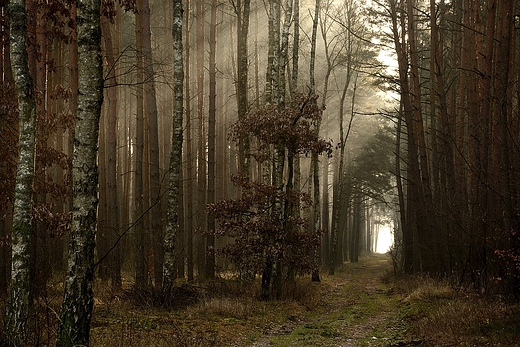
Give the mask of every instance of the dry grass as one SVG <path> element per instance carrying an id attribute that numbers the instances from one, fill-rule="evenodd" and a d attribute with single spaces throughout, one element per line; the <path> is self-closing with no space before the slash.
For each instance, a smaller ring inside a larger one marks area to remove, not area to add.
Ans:
<path id="1" fill-rule="evenodd" d="M 434 300 L 439 299 L 448 299 L 456 297 L 456 293 L 450 285 L 445 281 L 441 281 L 435 280 L 431 278 L 423 276 L 419 277 L 411 277 L 407 279 L 409 288 L 408 293 L 404 301 Z"/>
<path id="2" fill-rule="evenodd" d="M 154 299 L 154 293 L 129 291 L 114 293 L 109 289 L 97 288 L 96 302 L 91 333 L 91 346 L 134 346 L 138 347 L 187 346 L 199 347 L 247 345 L 247 341 L 253 341 L 258 334 L 262 334 L 269 330 L 272 326 L 286 321 L 290 317 L 301 315 L 308 310 L 307 306 L 314 306 L 320 297 L 314 286 L 306 279 L 284 292 L 287 297 L 283 300 L 265 302 L 258 300 L 258 283 L 245 284 L 233 280 L 221 279 L 200 286 L 184 284 L 178 286 L 176 299 L 162 307 L 160 300 Z"/>
<path id="3" fill-rule="evenodd" d="M 318 305 L 321 297 L 315 285 L 305 278 L 284 289 L 284 299 L 265 302 L 259 300 L 259 282 L 245 283 L 230 278 L 221 278 L 214 281 L 199 285 L 180 283 L 175 287 L 173 299 L 165 303 L 159 292 L 152 289 L 141 291 L 132 290 L 132 283 L 124 281 L 123 285 L 125 289 L 113 289 L 109 283 L 97 279 L 94 284 L 95 301 L 91 329 L 91 346 L 172 347 L 187 347 L 242 346 L 249 345 L 261 335 L 269 332 L 274 326 L 281 325 L 289 319 L 295 319 L 313 307 Z M 33 346 L 52 346 L 55 342 L 61 300 L 63 295 L 62 282 L 58 281 L 49 285 L 44 297 L 40 298 L 36 304 L 31 326 Z M 4 303 L 0 302 L 1 310 Z"/>
<path id="4" fill-rule="evenodd" d="M 520 305 L 516 302 L 509 302 L 499 297 L 482 297 L 476 294 L 454 289 L 445 281 L 438 281 L 425 277 L 409 277 L 396 282 L 396 289 L 401 293 L 406 308 L 404 314 L 408 321 L 410 333 L 429 346 L 520 346 Z"/>
<path id="5" fill-rule="evenodd" d="M 265 313 L 265 303 L 258 302 L 251 298 L 207 298 L 198 304 L 187 308 L 186 313 L 189 316 L 196 316 L 209 318 L 210 317 L 217 317 L 241 319 L 247 319 L 252 316 Z"/>
<path id="6" fill-rule="evenodd" d="M 377 258 L 339 268 L 337 276 L 324 276 L 321 283 L 312 283 L 307 276 L 285 287 L 282 299 L 265 302 L 259 300 L 259 282 L 244 283 L 228 278 L 221 278 L 203 285 L 177 284 L 173 301 L 163 302 L 160 295 L 152 290 L 139 292 L 131 289 L 131 284 L 125 283 L 125 290 L 114 290 L 106 283 L 95 281 L 95 302 L 91 333 L 91 346 L 176 347 L 251 346 L 254 342 L 270 340 L 274 336 L 278 346 L 286 346 L 289 340 L 324 341 L 323 331 L 341 334 L 347 337 L 375 346 L 372 336 L 391 337 L 395 343 L 390 345 L 390 340 L 378 339 L 387 346 L 419 344 L 425 346 L 520 346 L 520 304 L 497 297 L 482 297 L 467 291 L 453 289 L 447 281 L 436 281 L 424 276 L 395 278 L 390 271 L 383 275 L 379 275 L 386 266 L 380 266 L 383 259 Z M 33 328 L 36 346 L 51 346 L 54 342 L 62 291 L 60 283 L 56 283 L 47 290 L 45 299 L 39 299 L 37 316 Z M 306 329 L 318 325 L 320 329 Z M 307 319 L 317 324 L 308 324 Z"/>

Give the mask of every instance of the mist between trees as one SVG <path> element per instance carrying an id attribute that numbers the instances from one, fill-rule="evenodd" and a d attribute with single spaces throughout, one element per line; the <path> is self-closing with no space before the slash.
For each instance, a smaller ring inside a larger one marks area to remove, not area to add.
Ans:
<path id="1" fill-rule="evenodd" d="M 277 298 L 296 276 L 308 276 L 318 282 L 322 271 L 332 275 L 344 261 L 356 262 L 360 253 L 376 251 L 380 227 L 392 227 L 393 245 L 390 252 L 396 273 L 424 273 L 449 279 L 454 286 L 469 286 L 480 292 L 518 295 L 520 267 L 520 202 L 519 37 L 520 1 L 479 0 L 470 3 L 462 0 L 270 1 L 233 0 L 225 1 L 89 1 L 81 6 L 69 1 L 38 2 L 0 2 L 1 45 L 0 134 L 0 279 L 0 295 L 5 303 L 4 340 L 13 345 L 26 343 L 31 337 L 12 333 L 26 328 L 37 298 L 46 297 L 49 283 L 57 278 L 65 282 L 58 345 L 87 344 L 93 299 L 92 286 L 95 277 L 116 289 L 158 294 L 165 305 L 173 300 L 173 288 L 180 283 L 202 282 L 224 275 L 251 281 L 258 276 L 262 300 Z"/>

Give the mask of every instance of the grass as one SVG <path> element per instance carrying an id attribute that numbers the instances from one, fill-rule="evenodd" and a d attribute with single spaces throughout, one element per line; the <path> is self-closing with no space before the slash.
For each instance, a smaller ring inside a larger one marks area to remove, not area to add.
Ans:
<path id="1" fill-rule="evenodd" d="M 298 279 L 296 285 L 285 291 L 283 299 L 266 302 L 258 300 L 258 283 L 244 285 L 234 280 L 223 278 L 201 285 L 179 284 L 176 289 L 176 299 L 165 308 L 154 292 L 113 291 L 100 280 L 95 283 L 95 301 L 91 333 L 91 346 L 173 347 L 248 346 L 367 346 L 374 347 L 421 346 L 520 346 L 520 304 L 500 297 L 485 297 L 466 291 L 453 289 L 447 282 L 434 280 L 423 276 L 394 278 L 387 258 L 380 255 L 364 256 L 358 264 L 346 264 L 338 269 L 335 276 L 322 275 L 321 283 L 312 283 L 308 277 Z M 50 299 L 38 301 L 39 319 L 34 331 L 40 331 L 38 345 L 42 346 L 53 345 L 62 289 L 58 285 L 46 291 Z M 132 284 L 124 284 L 130 289 Z"/>
<path id="2" fill-rule="evenodd" d="M 266 334 L 270 334 L 287 321 L 297 321 L 299 316 L 308 311 L 308 307 L 315 307 L 317 298 L 314 287 L 306 280 L 298 284 L 292 292 L 286 294 L 286 300 L 264 302 L 257 299 L 258 292 L 252 288 L 247 289 L 231 280 L 221 279 L 203 286 L 184 286 L 181 301 L 189 302 L 189 305 L 174 305 L 174 309 L 161 308 L 159 302 L 148 297 L 142 293 L 127 292 L 114 301 L 112 292 L 102 293 L 98 291 L 98 298 L 95 306 L 91 342 L 91 346 L 147 346 L 191 346 L 196 347 L 250 345 Z"/>
<path id="3" fill-rule="evenodd" d="M 498 296 L 482 296 L 463 290 L 455 290 L 444 281 L 438 281 L 425 277 L 408 277 L 395 282 L 397 290 L 403 297 L 404 306 L 400 313 L 408 324 L 410 333 L 425 346 L 520 346 L 520 304 L 516 301 L 510 301 Z"/>

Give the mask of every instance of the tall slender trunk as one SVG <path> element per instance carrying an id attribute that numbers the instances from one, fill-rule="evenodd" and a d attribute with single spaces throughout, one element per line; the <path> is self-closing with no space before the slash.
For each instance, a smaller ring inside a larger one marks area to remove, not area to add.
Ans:
<path id="1" fill-rule="evenodd" d="M 144 133 L 145 129 L 144 112 L 144 67 L 142 33 L 142 13 L 136 13 L 135 17 L 136 43 L 137 77 L 138 83 L 136 87 L 137 104 L 136 111 L 136 121 L 135 160 L 135 174 L 134 189 L 135 209 L 134 213 L 135 233 L 135 246 L 136 250 L 135 259 L 135 283 L 136 289 L 140 290 L 145 289 L 148 284 L 147 257 L 147 234 L 145 229 L 144 216 L 145 211 L 144 170 Z M 142 11 L 143 4 L 143 0 L 137 0 L 138 11 Z"/>
<path id="2" fill-rule="evenodd" d="M 316 48 L 317 30 L 319 18 L 320 8 L 320 0 L 315 0 L 314 14 L 313 19 L 312 34 L 311 39 L 310 62 L 309 72 L 310 78 L 310 93 L 314 95 L 316 87 L 315 78 L 315 70 Z"/>
<path id="3" fill-rule="evenodd" d="M 420 184 L 420 196 L 418 200 L 420 204 L 416 209 L 417 215 L 417 226 L 419 231 L 420 243 L 421 264 L 426 271 L 432 271 L 435 266 L 432 253 L 435 246 L 435 241 L 432 200 L 431 195 L 430 175 L 422 112 L 421 103 L 421 89 L 419 71 L 418 52 L 416 40 L 417 30 L 417 26 L 415 18 L 415 0 L 408 0 L 407 5 L 408 31 L 410 64 L 410 80 L 412 104 L 412 125 L 414 128 L 414 135 L 413 140 L 418 148 L 419 158 L 419 174 L 417 177 Z"/>
<path id="4" fill-rule="evenodd" d="M 162 274 L 163 252 L 162 243 L 164 239 L 164 234 L 161 221 L 162 217 L 161 202 L 161 184 L 159 154 L 159 132 L 157 103 L 156 99 L 155 76 L 153 65 L 152 47 L 151 43 L 150 8 L 149 0 L 142 0 L 141 17 L 142 33 L 142 50 L 144 79 L 144 105 L 147 124 L 148 145 L 149 169 L 151 206 L 150 207 L 150 224 L 153 254 L 154 279 L 156 287 L 161 287 L 162 279 Z"/>
<path id="5" fill-rule="evenodd" d="M 8 236 L 11 235 L 12 221 L 12 204 L 6 204 L 1 207 L 0 213 L 5 217 L 0 218 L 0 251 L 0 278 L 10 278 L 11 262 L 11 248 L 6 241 Z M 14 86 L 9 46 L 8 40 L 2 40 L 2 54 L 0 55 L 1 75 L 3 78 L 1 86 L 4 96 L 13 102 L 17 99 Z M 2 175 L 6 178 L 1 184 L 0 197 L 5 200 L 9 196 L 14 196 L 16 168 L 6 163 L 15 160 L 15 153 L 3 155 L 0 161 Z M 19 135 L 17 128 L 10 125 L 16 123 L 18 119 L 16 112 L 5 112 L 5 120 L 0 124 L 2 136 L 1 140 L 2 148 L 8 150 L 9 146 L 4 146 L 4 143 L 15 143 Z M 0 298 L 6 298 L 9 281 L 0 282 Z M 6 35 L 10 35 L 9 24 L 2 20 L 1 30 L 3 30 Z M 4 9 L 1 15 L 4 19 L 8 12 Z M 3 107 L 9 107 L 8 103 L 3 105 L 1 112 L 4 112 Z"/>
<path id="6" fill-rule="evenodd" d="M 193 196 L 194 192 L 193 183 L 194 179 L 193 166 L 194 161 L 193 150 L 193 143 L 192 136 L 193 132 L 191 118 L 191 100 L 190 77 L 191 65 L 190 46 L 188 43 L 185 47 L 185 56 L 186 70 L 185 68 L 186 81 L 188 81 L 185 85 L 185 96 L 186 140 L 186 193 L 185 195 L 189 197 Z M 184 233 L 187 239 L 185 243 L 186 247 L 187 269 L 187 278 L 189 282 L 193 281 L 194 277 L 193 244 L 193 199 L 186 199 L 186 227 Z M 186 28 L 190 27 L 189 23 L 190 13 L 190 0 L 186 0 Z M 185 41 L 189 43 L 190 31 L 188 28 L 185 32 Z"/>
<path id="7" fill-rule="evenodd" d="M 281 34 L 280 50 L 279 69 L 279 103 L 280 107 L 285 107 L 286 89 L 286 70 L 288 65 L 289 49 L 289 39 L 290 29 L 293 7 L 293 0 L 287 0 L 285 7 L 285 10 L 283 26 Z"/>
<path id="8" fill-rule="evenodd" d="M 68 270 L 64 286 L 64 298 L 62 304 L 58 331 L 57 346 L 89 345 L 90 322 L 93 308 L 94 253 L 96 226 L 97 222 L 96 217 L 98 198 L 98 188 L 97 151 L 98 142 L 99 122 L 103 97 L 103 80 L 101 50 L 100 0 L 78 1 L 78 68 L 79 74 L 78 107 L 74 140 L 73 177 L 73 218 L 68 257 Z"/>
<path id="9" fill-rule="evenodd" d="M 35 151 L 36 115 L 36 100 L 34 92 L 34 79 L 30 72 L 26 47 L 27 40 L 26 23 L 27 17 L 24 0 L 13 0 L 9 3 L 10 29 L 10 50 L 11 64 L 18 101 L 19 136 L 18 145 L 18 162 L 16 174 L 16 183 L 13 214 L 13 223 L 11 237 L 12 256 L 11 279 L 6 306 L 6 318 L 4 324 L 5 344 L 14 346 L 27 344 L 28 334 L 28 321 L 30 308 L 31 288 L 30 278 L 31 262 L 31 249 L 32 225 L 31 220 L 33 197 L 33 184 L 35 172 L 34 161 Z"/>
<path id="10" fill-rule="evenodd" d="M 207 187 L 207 165 L 206 158 L 207 150 L 206 146 L 205 101 L 205 28 L 205 0 L 196 0 L 197 33 L 196 37 L 197 57 L 196 64 L 197 78 L 196 76 L 197 92 L 198 138 L 197 161 L 197 210 L 196 214 L 197 218 L 197 227 L 203 229 L 206 225 L 206 216 L 205 212 Z M 197 234 L 196 237 L 197 264 L 198 276 L 203 278 L 205 269 L 205 238 Z"/>
<path id="11" fill-rule="evenodd" d="M 101 22 L 105 44 L 105 49 L 108 68 L 107 79 L 107 105 L 106 112 L 107 120 L 106 139 L 107 137 L 106 149 L 107 159 L 106 157 L 107 197 L 107 209 L 112 217 L 108 219 L 107 231 L 109 234 L 108 240 L 110 246 L 108 259 L 108 268 L 113 288 L 118 288 L 122 286 L 121 271 L 121 254 L 120 249 L 117 245 L 120 228 L 119 223 L 119 206 L 117 190 L 117 120 L 118 116 L 116 67 L 114 46 L 108 18 L 103 15 Z"/>
<path id="12" fill-rule="evenodd" d="M 417 194 L 418 177 L 419 173 L 417 159 L 417 147 L 414 140 L 414 128 L 412 125 L 412 110 L 411 95 L 408 77 L 408 61 L 405 48 L 406 44 L 405 38 L 407 32 L 403 16 L 399 16 L 398 13 L 402 13 L 403 9 L 399 7 L 396 0 L 389 1 L 392 24 L 392 32 L 398 64 L 401 100 L 407 132 L 407 175 L 406 198 L 406 210 L 407 216 L 405 225 L 402 225 L 403 235 L 403 243 L 404 269 L 406 273 L 412 273 L 418 265 L 414 244 L 415 234 L 415 214 Z"/>
<path id="13" fill-rule="evenodd" d="M 280 5 L 279 0 L 269 0 L 269 40 L 268 59 L 266 89 L 266 98 L 268 103 L 278 104 L 279 100 L 279 72 L 280 34 Z M 282 225 L 283 217 L 283 208 L 282 197 L 284 189 L 283 178 L 285 158 L 285 147 L 280 143 L 274 145 L 273 162 L 273 166 L 271 174 L 271 184 L 276 187 L 275 197 L 273 203 L 273 218 L 276 224 Z M 277 260 L 274 254 L 267 254 L 262 275 L 261 294 L 262 299 L 266 300 L 270 298 L 270 289 L 272 276 L 272 272 Z M 270 244 L 274 246 L 275 241 L 273 235 L 270 240 Z M 269 179 L 265 177 L 263 182 L 268 183 Z"/>
<path id="14" fill-rule="evenodd" d="M 244 117 L 248 110 L 248 40 L 250 9 L 250 0 L 243 0 L 245 1 L 238 0 L 236 9 L 237 19 L 237 81 L 236 88 L 238 112 L 238 118 L 240 119 Z M 246 178 L 249 178 L 251 174 L 250 161 L 250 139 L 246 136 L 241 136 L 239 143 L 239 156 L 240 160 L 239 164 L 240 168 L 239 172 Z"/>
<path id="15" fill-rule="evenodd" d="M 338 115 L 339 117 L 339 124 L 340 136 L 339 143 L 340 149 L 338 170 L 337 177 L 337 188 L 333 195 L 335 208 L 333 207 L 332 227 L 331 232 L 331 253 L 328 266 L 329 266 L 329 275 L 334 275 L 336 266 L 336 259 L 338 259 L 338 236 L 340 225 L 340 207 L 343 205 L 341 200 L 343 195 L 345 171 L 344 170 L 344 166 L 346 142 L 350 133 L 354 117 L 354 113 L 352 112 L 347 129 L 346 135 L 344 131 L 344 105 L 352 74 L 351 64 L 348 64 L 347 74 L 341 96 Z M 352 108 L 354 105 L 356 86 L 355 83 L 352 104 Z"/>
<path id="16" fill-rule="evenodd" d="M 289 89 L 292 97 L 298 88 L 299 66 L 299 51 L 300 29 L 300 19 L 299 0 L 294 0 L 294 5 L 293 13 L 294 11 L 293 20 L 293 42 L 292 59 L 292 63 L 291 80 Z"/>
<path id="17" fill-rule="evenodd" d="M 175 279 L 176 257 L 175 250 L 176 236 L 179 231 L 178 210 L 179 201 L 180 175 L 182 158 L 183 106 L 184 97 L 183 92 L 184 71 L 182 29 L 183 29 L 183 11 L 182 0 L 175 0 L 173 4 L 173 53 L 174 83 L 173 87 L 174 95 L 174 107 L 172 141 L 172 146 L 170 154 L 169 175 L 168 208 L 167 222 L 165 235 L 164 248 L 165 254 L 163 282 L 163 295 L 169 297 L 173 288 L 173 284 Z"/>
<path id="18" fill-rule="evenodd" d="M 321 256 L 324 263 L 328 266 L 330 263 L 330 233 L 331 229 L 330 224 L 330 207 L 329 200 L 330 202 L 329 191 L 329 175 L 330 161 L 327 157 L 323 165 L 322 178 L 323 176 L 322 202 L 322 221 L 323 239 L 321 249 Z"/>
<path id="19" fill-rule="evenodd" d="M 217 0 L 213 0 L 211 10 L 210 34 L 209 47 L 209 105 L 208 128 L 208 180 L 207 203 L 211 204 L 215 202 L 215 141 L 216 101 L 216 49 L 217 23 L 216 19 L 217 9 Z M 206 270 L 205 278 L 212 279 L 215 274 L 215 236 L 211 232 L 206 238 Z M 213 215 L 209 215 L 207 221 L 207 230 L 211 231 L 215 230 L 215 219 Z"/>
<path id="20" fill-rule="evenodd" d="M 496 112 L 497 124 L 497 130 L 500 134 L 500 140 L 497 146 L 499 154 L 499 167 L 500 195 L 503 202 L 503 209 L 498 210 L 502 218 L 502 227 L 508 236 L 507 244 L 502 247 L 509 248 L 513 254 L 519 255 L 520 238 L 517 234 L 520 224 L 517 206 L 515 188 L 513 184 L 515 178 L 518 174 L 511 164 L 515 161 L 511 144 L 514 140 L 511 130 L 514 117 L 512 99 L 513 86 L 516 82 L 512 80 L 511 75 L 513 68 L 514 44 L 513 19 L 514 1 L 500 1 L 497 15 L 499 23 L 497 30 L 498 43 L 496 53 L 497 95 L 502 95 L 502 98 L 497 98 Z M 520 271 L 518 267 L 519 261 L 517 260 L 514 265 L 504 265 L 513 275 L 508 285 L 511 291 L 518 295 L 520 287 Z M 482 251 L 489 251 L 486 242 Z M 487 238 L 488 234 L 484 234 L 483 241 Z"/>

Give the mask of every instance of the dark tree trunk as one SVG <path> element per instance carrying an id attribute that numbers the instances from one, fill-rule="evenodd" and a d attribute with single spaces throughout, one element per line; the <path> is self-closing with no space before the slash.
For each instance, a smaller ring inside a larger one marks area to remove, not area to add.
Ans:
<path id="1" fill-rule="evenodd" d="M 179 231 L 178 206 L 181 202 L 179 200 L 179 190 L 181 186 L 180 177 L 182 157 L 183 107 L 184 98 L 183 93 L 184 68 L 182 31 L 183 27 L 183 8 L 181 0 L 175 0 L 173 4 L 173 20 L 174 26 L 172 31 L 173 39 L 173 51 L 174 83 L 173 87 L 174 95 L 174 110 L 172 140 L 172 146 L 170 154 L 169 175 L 168 210 L 167 224 L 166 228 L 164 246 L 165 256 L 163 282 L 163 293 L 167 298 L 171 295 L 176 273 L 176 257 L 175 250 L 176 236 Z"/>
<path id="2" fill-rule="evenodd" d="M 107 265 L 113 288 L 120 288 L 122 284 L 121 273 L 121 248 L 118 246 L 120 230 L 119 225 L 119 206 L 117 188 L 117 116 L 117 86 L 114 45 L 108 18 L 103 16 L 101 21 L 103 33 L 108 70 L 106 83 L 110 86 L 106 89 L 107 95 L 107 107 L 106 111 L 107 121 L 106 137 L 107 141 L 106 146 L 106 163 L 107 209 L 112 217 L 108 219 L 107 231 L 108 237 L 109 253 L 107 257 Z"/>
<path id="3" fill-rule="evenodd" d="M 216 38 L 217 24 L 216 20 L 217 8 L 217 0 L 213 0 L 211 10 L 210 39 L 209 44 L 210 48 L 209 61 L 209 106 L 208 129 L 208 168 L 207 203 L 211 204 L 215 202 L 215 142 L 216 100 Z M 211 232 L 206 239 L 206 272 L 205 277 L 208 279 L 213 279 L 215 274 L 215 236 Z M 215 230 L 215 216 L 209 215 L 207 221 L 207 230 L 211 231 Z"/>

